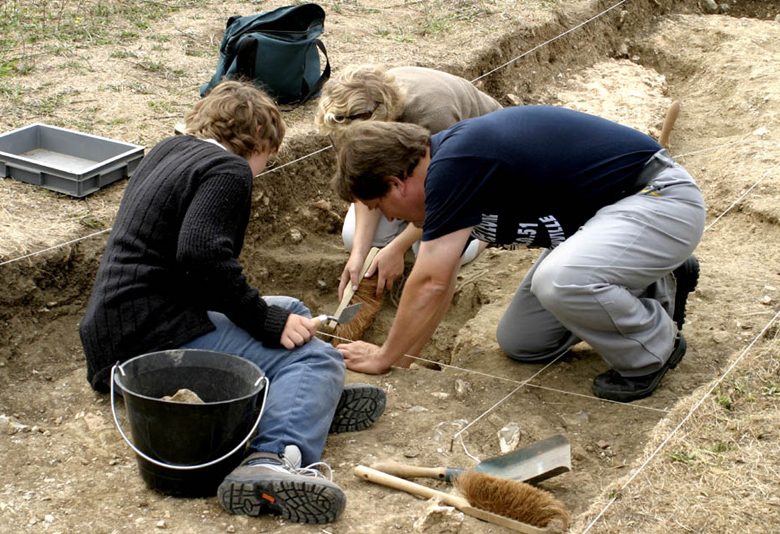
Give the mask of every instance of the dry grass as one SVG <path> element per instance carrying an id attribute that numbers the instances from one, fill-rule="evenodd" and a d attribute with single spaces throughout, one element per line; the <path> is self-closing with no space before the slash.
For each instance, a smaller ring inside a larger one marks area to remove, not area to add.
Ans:
<path id="1" fill-rule="evenodd" d="M 776 532 L 780 519 L 780 376 L 780 341 L 776 321 L 755 345 L 748 350 L 733 370 L 714 390 L 631 482 L 627 476 L 610 486 L 579 520 L 572 531 L 583 532 L 593 519 L 606 508 L 614 496 L 615 501 L 589 532 L 635 532 L 652 533 L 683 532 Z M 680 422 L 716 383 L 712 382 L 703 386 L 678 404 L 668 418 L 659 424 L 634 469 L 639 468 L 670 435 Z"/>
<path id="2" fill-rule="evenodd" d="M 61 243 L 110 228 L 117 206 L 117 188 L 113 188 L 113 193 L 78 200 L 9 179 L 0 178 L 0 258 L 16 258 Z"/>

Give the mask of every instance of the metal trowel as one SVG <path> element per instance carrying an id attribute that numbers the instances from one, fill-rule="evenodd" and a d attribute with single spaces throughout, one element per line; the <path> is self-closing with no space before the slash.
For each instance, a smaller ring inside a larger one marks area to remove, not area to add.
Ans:
<path id="1" fill-rule="evenodd" d="M 336 315 L 332 315 L 322 314 L 314 317 L 314 320 L 319 322 L 320 325 L 335 321 L 336 324 L 345 324 L 350 322 L 358 313 L 363 303 L 357 303 L 345 307 Z"/>
<path id="2" fill-rule="evenodd" d="M 470 469 L 495 476 L 530 483 L 536 483 L 571 470 L 571 445 L 564 435 L 556 435 L 502 455 L 486 459 Z M 465 470 L 464 468 L 442 467 L 419 467 L 386 460 L 372 465 L 373 469 L 404 478 L 424 477 L 434 478 L 450 482 Z"/>

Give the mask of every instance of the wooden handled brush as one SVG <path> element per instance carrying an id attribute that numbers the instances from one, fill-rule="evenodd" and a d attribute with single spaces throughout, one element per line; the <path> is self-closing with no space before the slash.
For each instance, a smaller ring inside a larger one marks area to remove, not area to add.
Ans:
<path id="1" fill-rule="evenodd" d="M 337 316 L 351 303 L 362 303 L 362 309 L 349 324 L 340 324 L 333 329 L 335 336 L 331 342 L 335 345 L 342 343 L 344 339 L 351 340 L 360 340 L 365 332 L 371 325 L 382 304 L 382 298 L 375 295 L 377 287 L 377 276 L 366 279 L 365 274 L 379 251 L 378 247 L 373 247 L 366 256 L 359 275 L 359 286 L 357 290 L 353 290 L 352 285 L 348 284 L 344 291 L 343 297 L 335 315 Z"/>
<path id="2" fill-rule="evenodd" d="M 463 493 L 464 497 L 443 492 L 363 466 L 357 466 L 354 470 L 355 475 L 368 481 L 425 498 L 436 498 L 442 503 L 454 507 L 470 516 L 526 534 L 537 534 L 566 531 L 570 522 L 570 516 L 564 505 L 547 492 L 521 482 L 503 479 L 472 471 L 467 471 L 455 480 L 455 485 Z"/>

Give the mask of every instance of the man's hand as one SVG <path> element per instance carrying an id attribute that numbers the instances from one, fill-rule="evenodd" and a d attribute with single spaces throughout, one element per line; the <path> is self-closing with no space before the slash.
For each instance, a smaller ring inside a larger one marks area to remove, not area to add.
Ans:
<path id="1" fill-rule="evenodd" d="M 361 341 L 357 341 L 351 343 L 339 344 L 336 348 L 342 355 L 348 369 L 367 374 L 380 374 L 388 372 L 391 366 L 383 362 L 380 356 L 380 347 L 373 344 Z"/>
<path id="2" fill-rule="evenodd" d="M 342 272 L 338 292 L 339 300 L 341 300 L 348 285 L 351 285 L 355 291 L 359 283 L 359 278 L 362 267 L 365 260 L 365 256 L 353 250 L 348 259 Z"/>
<path id="3" fill-rule="evenodd" d="M 280 342 L 286 349 L 291 350 L 296 347 L 301 346 L 310 341 L 316 331 L 317 325 L 317 321 L 300 315 L 290 314 L 288 318 L 281 336 Z"/>
<path id="4" fill-rule="evenodd" d="M 405 250 L 399 250 L 391 244 L 381 249 L 376 256 L 366 272 L 365 277 L 377 276 L 377 281 L 376 296 L 380 297 L 386 289 L 390 290 L 396 280 L 403 274 L 405 267 L 404 256 Z"/>

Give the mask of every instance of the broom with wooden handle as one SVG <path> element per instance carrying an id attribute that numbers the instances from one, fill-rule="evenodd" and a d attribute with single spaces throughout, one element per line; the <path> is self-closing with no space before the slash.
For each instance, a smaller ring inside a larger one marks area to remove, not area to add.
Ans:
<path id="1" fill-rule="evenodd" d="M 352 284 L 348 284 L 344 291 L 341 303 L 334 315 L 338 317 L 342 310 L 351 304 L 362 303 L 362 307 L 356 316 L 349 323 L 336 325 L 332 330 L 335 337 L 331 340 L 334 346 L 345 341 L 344 339 L 352 341 L 361 339 L 363 335 L 373 322 L 382 305 L 382 297 L 376 297 L 377 280 L 376 276 L 366 279 L 365 274 L 379 251 L 378 247 L 372 247 L 367 255 L 359 273 L 359 285 L 357 290 L 353 290 Z"/>
<path id="2" fill-rule="evenodd" d="M 368 481 L 425 498 L 436 498 L 442 503 L 454 507 L 470 516 L 526 534 L 539 534 L 566 531 L 570 522 L 570 516 L 563 504 L 547 492 L 521 482 L 503 479 L 472 471 L 467 471 L 456 480 L 455 485 L 463 493 L 464 497 L 443 492 L 360 465 L 354 469 L 355 475 Z"/>

